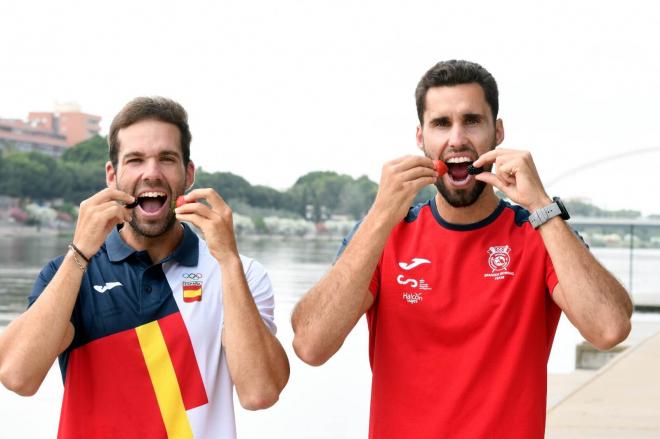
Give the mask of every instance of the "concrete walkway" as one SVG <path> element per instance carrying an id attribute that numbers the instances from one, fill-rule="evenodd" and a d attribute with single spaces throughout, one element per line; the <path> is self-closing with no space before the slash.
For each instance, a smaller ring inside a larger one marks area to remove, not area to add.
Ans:
<path id="1" fill-rule="evenodd" d="M 585 383 L 548 411 L 547 420 L 546 438 L 551 439 L 610 439 L 631 439 L 660 438 L 660 331 L 617 357 Z"/>

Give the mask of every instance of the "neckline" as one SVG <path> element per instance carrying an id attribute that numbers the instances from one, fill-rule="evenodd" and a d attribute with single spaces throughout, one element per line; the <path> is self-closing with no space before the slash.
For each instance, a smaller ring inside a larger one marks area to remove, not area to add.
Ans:
<path id="1" fill-rule="evenodd" d="M 467 231 L 476 230 L 492 223 L 497 219 L 506 206 L 507 203 L 503 200 L 500 200 L 494 211 L 485 218 L 477 222 L 468 224 L 456 224 L 448 222 L 441 217 L 436 204 L 435 198 L 432 198 L 429 202 L 434 217 L 440 226 L 447 229 L 455 231 Z"/>

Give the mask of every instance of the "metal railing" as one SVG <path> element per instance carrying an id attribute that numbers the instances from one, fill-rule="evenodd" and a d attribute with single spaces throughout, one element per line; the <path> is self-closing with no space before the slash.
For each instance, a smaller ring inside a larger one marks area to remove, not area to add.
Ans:
<path id="1" fill-rule="evenodd" d="M 579 232 L 594 234 L 593 230 L 615 232 L 622 237 L 616 248 L 628 248 L 628 291 L 631 295 L 635 292 L 633 290 L 635 271 L 635 252 L 642 243 L 644 248 L 656 248 L 660 249 L 660 220 L 636 219 L 585 218 L 583 217 L 579 217 L 570 219 L 569 224 Z M 634 307 L 639 311 L 651 311 L 656 312 L 660 311 L 660 307 L 656 304 L 641 304 Z M 660 284 L 658 287 L 660 295 Z M 660 267 L 660 258 L 658 263 Z"/>

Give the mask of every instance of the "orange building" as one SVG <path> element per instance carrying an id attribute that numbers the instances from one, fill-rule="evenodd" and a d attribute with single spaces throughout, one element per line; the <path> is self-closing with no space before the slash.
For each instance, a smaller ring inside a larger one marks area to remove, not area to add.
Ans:
<path id="1" fill-rule="evenodd" d="M 0 151 L 8 149 L 23 152 L 38 151 L 51 156 L 58 157 L 67 149 L 95 135 L 100 133 L 100 117 L 80 112 L 73 108 L 62 108 L 61 111 L 51 112 L 30 112 L 27 121 L 12 119 L 0 119 Z"/>

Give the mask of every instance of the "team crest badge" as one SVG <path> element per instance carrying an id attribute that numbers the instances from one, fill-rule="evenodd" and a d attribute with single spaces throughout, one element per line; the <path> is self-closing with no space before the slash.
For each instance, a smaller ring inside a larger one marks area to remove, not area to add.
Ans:
<path id="1" fill-rule="evenodd" d="M 498 272 L 507 270 L 510 262 L 510 255 L 509 255 L 511 248 L 507 245 L 505 246 L 496 246 L 490 247 L 488 251 L 489 255 L 488 263 L 493 272 Z"/>
<path id="2" fill-rule="evenodd" d="M 202 273 L 184 273 L 183 275 L 184 281 L 182 282 L 183 296 L 183 302 L 200 302 L 202 299 Z"/>

